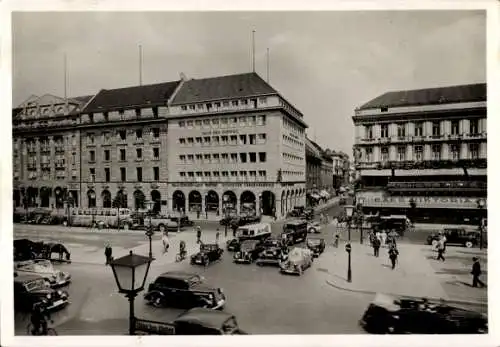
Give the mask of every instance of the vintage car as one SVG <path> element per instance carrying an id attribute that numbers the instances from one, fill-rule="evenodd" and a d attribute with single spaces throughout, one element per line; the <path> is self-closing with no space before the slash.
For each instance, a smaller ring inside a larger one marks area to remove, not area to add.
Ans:
<path id="1" fill-rule="evenodd" d="M 69 273 L 57 270 L 55 270 L 50 260 L 44 259 L 33 259 L 35 260 L 22 261 L 15 264 L 15 271 L 19 274 L 30 274 L 38 276 L 46 281 L 52 288 L 67 285 L 71 280 L 71 276 Z"/>
<path id="2" fill-rule="evenodd" d="M 16 311 L 21 311 L 28 312 L 32 310 L 34 304 L 45 300 L 48 310 L 53 310 L 61 308 L 69 304 L 69 296 L 67 292 L 62 290 L 56 290 L 51 288 L 44 279 L 36 275 L 31 274 L 15 273 L 14 276 L 14 303 Z"/>
<path id="3" fill-rule="evenodd" d="M 191 256 L 191 264 L 208 265 L 212 262 L 219 260 L 222 256 L 224 251 L 220 248 L 218 244 L 201 244 L 199 252 Z"/>
<path id="4" fill-rule="evenodd" d="M 467 231 L 462 228 L 452 228 L 448 229 L 444 229 L 443 233 L 446 238 L 446 244 L 450 245 L 457 244 L 469 248 L 479 245 L 480 241 L 480 232 L 476 231 Z M 434 233 L 427 237 L 427 244 L 435 247 L 440 239 L 440 235 L 438 233 Z M 485 239 L 484 234 L 483 235 L 483 239 Z"/>
<path id="5" fill-rule="evenodd" d="M 279 262 L 280 271 L 281 273 L 294 274 L 301 275 L 305 269 L 309 268 L 312 264 L 313 260 L 313 256 L 312 252 L 308 249 L 296 247 L 289 251 L 288 256 L 285 260 Z"/>
<path id="6" fill-rule="evenodd" d="M 323 238 L 315 237 L 308 237 L 306 241 L 307 248 L 312 251 L 314 257 L 317 257 L 324 252 L 326 245 L 325 241 Z"/>
<path id="7" fill-rule="evenodd" d="M 480 313 L 456 307 L 440 302 L 432 303 L 424 298 L 420 298 L 398 299 L 389 295 L 378 293 L 365 312 L 359 323 L 368 333 L 385 334 L 404 334 L 408 333 L 417 334 L 472 334 L 487 333 L 488 329 L 487 317 Z"/>
<path id="8" fill-rule="evenodd" d="M 174 320 L 175 334 L 178 335 L 246 335 L 247 333 L 240 329 L 235 316 L 229 313 L 201 308 L 194 308 L 188 311 L 187 311 Z"/>
<path id="9" fill-rule="evenodd" d="M 41 254 L 43 247 L 43 242 L 35 242 L 28 239 L 17 239 L 13 241 L 14 261 L 24 261 L 33 259 L 37 258 Z"/>
<path id="10" fill-rule="evenodd" d="M 288 255 L 288 249 L 284 250 L 281 240 L 273 238 L 268 238 L 270 239 L 265 240 L 263 244 L 263 251 L 259 255 L 256 261 L 256 265 L 262 266 L 266 264 L 278 265 L 280 261 L 284 261 Z"/>
<path id="11" fill-rule="evenodd" d="M 305 241 L 307 234 L 308 222 L 305 220 L 292 220 L 287 222 L 283 226 L 283 231 L 281 235 L 282 239 L 286 240 L 287 245 L 292 245 L 301 242 Z"/>
<path id="12" fill-rule="evenodd" d="M 234 251 L 239 251 L 241 243 L 239 239 L 238 238 L 234 238 L 229 240 L 228 240 L 226 244 L 226 249 L 229 251 L 236 252 Z"/>
<path id="13" fill-rule="evenodd" d="M 180 307 L 184 308 L 203 307 L 211 309 L 222 309 L 226 302 L 226 298 L 221 288 L 216 288 L 206 284 L 204 278 L 197 274 L 179 271 L 171 271 L 162 274 L 156 278 L 154 282 L 149 284 L 147 292 L 144 297 L 148 304 L 158 307 Z"/>
<path id="14" fill-rule="evenodd" d="M 322 227 L 320 223 L 316 221 L 312 221 L 307 224 L 307 229 L 308 233 L 321 233 L 321 231 Z"/>
<path id="15" fill-rule="evenodd" d="M 236 263 L 247 263 L 249 264 L 256 260 L 258 256 L 263 249 L 261 242 L 257 240 L 246 240 L 241 243 L 239 251 L 235 252 L 232 260 Z"/>
<path id="16" fill-rule="evenodd" d="M 194 226 L 194 221 L 190 220 L 188 216 L 181 216 L 180 219 L 180 224 L 181 228 L 186 227 L 190 227 Z M 177 225 L 179 218 L 179 217 L 175 216 L 171 217 L 170 216 L 170 220 Z"/>
<path id="17" fill-rule="evenodd" d="M 147 229 L 150 225 L 156 230 L 158 230 L 161 232 L 182 230 L 183 228 L 182 222 L 181 221 L 181 226 L 179 227 L 177 222 L 178 218 L 176 220 L 172 220 L 172 218 L 167 216 L 158 215 L 151 218 L 146 218 L 144 221 L 144 225 Z"/>
<path id="18" fill-rule="evenodd" d="M 242 242 L 246 240 L 256 240 L 263 241 L 271 236 L 271 225 L 268 223 L 258 223 L 256 224 L 251 224 L 243 226 L 238 228 L 236 232 L 236 237 Z"/>

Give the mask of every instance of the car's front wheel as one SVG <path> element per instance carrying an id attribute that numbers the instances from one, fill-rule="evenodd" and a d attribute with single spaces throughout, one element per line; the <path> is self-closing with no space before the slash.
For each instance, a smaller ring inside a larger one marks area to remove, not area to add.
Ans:
<path id="1" fill-rule="evenodd" d="M 473 243 L 472 241 L 469 241 L 465 242 L 465 247 L 467 248 L 471 248 L 473 247 Z"/>

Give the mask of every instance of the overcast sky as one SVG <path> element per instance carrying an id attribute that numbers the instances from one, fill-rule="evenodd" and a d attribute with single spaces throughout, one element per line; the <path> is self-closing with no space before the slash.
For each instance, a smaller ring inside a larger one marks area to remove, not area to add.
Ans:
<path id="1" fill-rule="evenodd" d="M 387 91 L 486 82 L 486 14 L 481 11 L 406 11 L 402 12 L 292 12 L 146 13 L 89 12 L 85 13 L 13 13 L 13 104 L 17 105 L 32 94 L 41 95 L 47 93 L 64 96 L 63 57 L 67 53 L 69 81 L 68 96 L 96 94 L 102 88 L 118 88 L 139 84 L 138 44 L 143 46 L 143 84 L 177 80 L 181 71 L 189 78 L 199 78 L 240 73 L 251 71 L 251 31 L 256 29 L 256 70 L 266 79 L 266 47 L 270 48 L 270 84 L 302 112 L 310 128 L 307 133 L 322 146 L 352 154 L 354 132 L 351 118 L 355 108 Z"/>

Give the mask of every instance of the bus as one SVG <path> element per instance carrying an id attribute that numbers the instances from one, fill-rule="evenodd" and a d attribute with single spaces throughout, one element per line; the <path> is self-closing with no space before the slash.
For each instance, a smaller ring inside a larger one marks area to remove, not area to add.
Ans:
<path id="1" fill-rule="evenodd" d="M 236 236 L 240 241 L 249 240 L 256 240 L 263 241 L 271 236 L 271 225 L 268 223 L 258 223 L 256 224 L 250 224 L 243 226 L 239 227 L 236 232 Z"/>
<path id="2" fill-rule="evenodd" d="M 96 227 L 103 224 L 108 227 L 113 228 L 122 228 L 128 230 L 133 225 L 132 212 L 130 209 L 126 208 L 70 208 L 70 225 L 77 226 L 91 226 Z"/>

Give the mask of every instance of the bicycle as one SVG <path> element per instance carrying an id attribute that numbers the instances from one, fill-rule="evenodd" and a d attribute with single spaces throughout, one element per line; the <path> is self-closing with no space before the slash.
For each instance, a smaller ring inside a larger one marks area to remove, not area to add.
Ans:
<path id="1" fill-rule="evenodd" d="M 33 324 L 30 322 L 27 326 L 27 334 L 30 335 L 37 336 L 41 336 L 44 335 L 39 332 L 33 334 Z M 56 330 L 54 328 L 48 327 L 47 330 L 47 336 L 57 336 L 58 334 Z M 52 320 L 49 322 L 53 324 L 53 321 Z"/>

